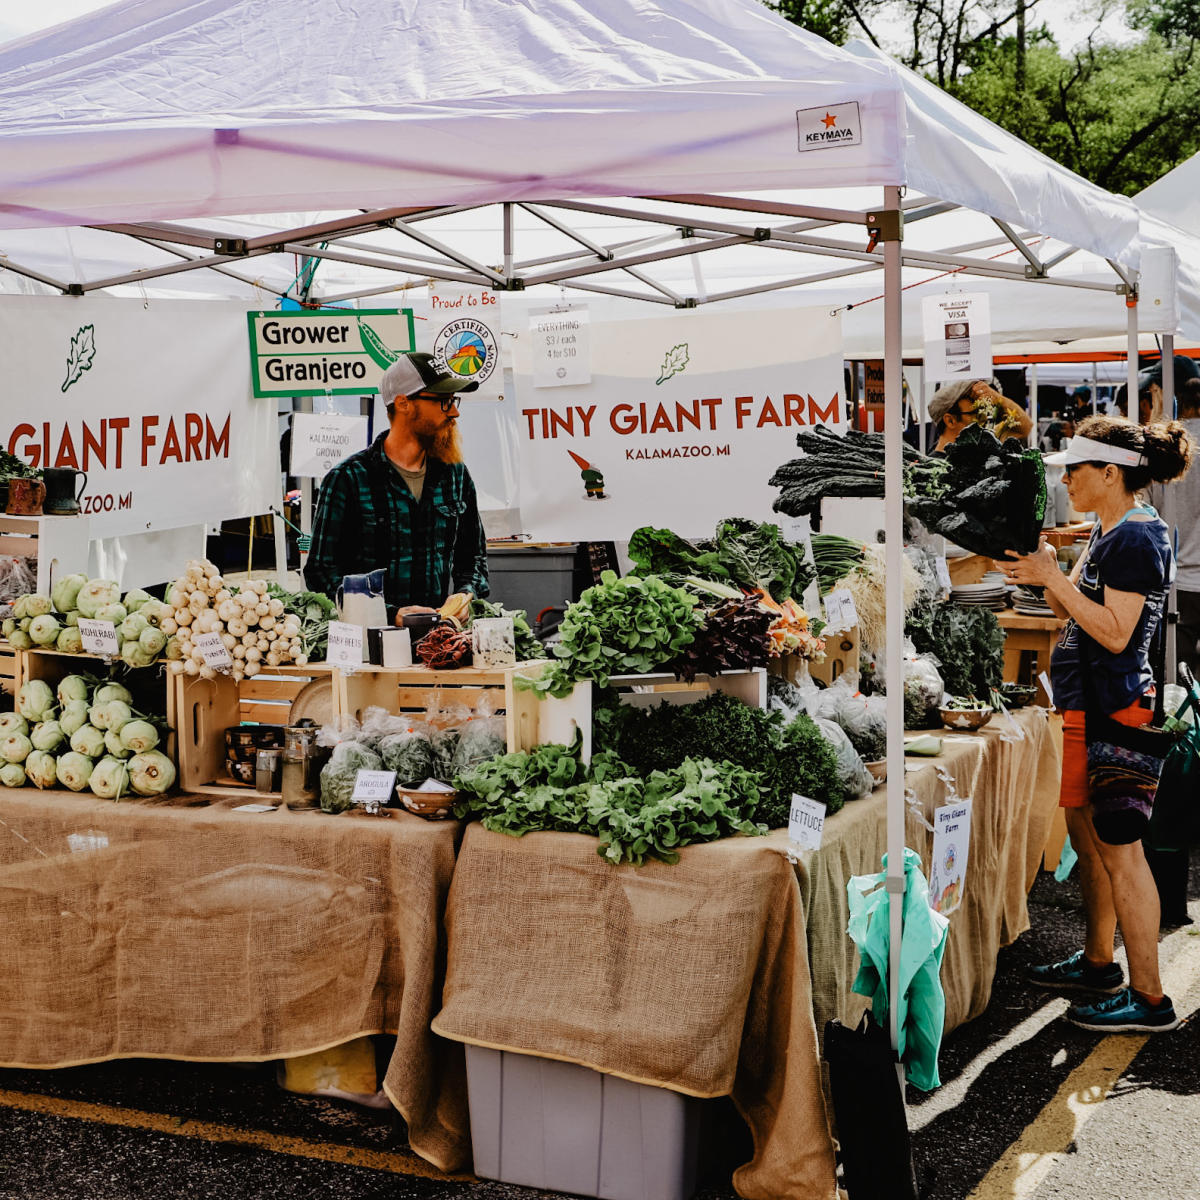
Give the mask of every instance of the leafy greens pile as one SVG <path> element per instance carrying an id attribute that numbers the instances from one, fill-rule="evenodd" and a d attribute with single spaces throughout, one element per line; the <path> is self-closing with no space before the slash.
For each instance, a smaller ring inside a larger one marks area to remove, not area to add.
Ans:
<path id="1" fill-rule="evenodd" d="M 757 775 L 726 763 L 717 764 L 706 758 L 689 758 L 671 770 L 651 772 L 641 779 L 611 754 L 598 754 L 589 768 L 578 759 L 579 738 L 573 746 L 544 745 L 531 752 L 517 752 L 493 758 L 461 773 L 454 781 L 459 793 L 456 816 L 478 818 L 490 830 L 516 836 L 535 831 L 554 830 L 587 834 L 598 837 L 597 852 L 609 862 L 641 865 L 651 858 L 673 864 L 681 847 L 735 835 L 760 835 L 767 830 L 752 820 L 760 799 Z"/>
<path id="2" fill-rule="evenodd" d="M 987 698 L 1002 681 L 1005 638 L 993 611 L 981 607 L 949 603 L 915 610 L 908 617 L 905 632 L 918 652 L 936 657 L 946 691 L 954 695 Z"/>
<path id="3" fill-rule="evenodd" d="M 689 758 L 705 757 L 728 762 L 757 774 L 764 797 L 756 815 L 771 828 L 787 825 L 792 794 L 798 793 L 827 804 L 830 815 L 842 807 L 845 799 L 834 751 L 810 717 L 803 713 L 788 721 L 780 712 L 754 709 L 727 694 L 717 693 L 693 704 L 642 709 L 610 702 L 594 712 L 594 734 L 596 741 L 639 774 L 673 769 Z"/>
<path id="4" fill-rule="evenodd" d="M 1043 459 L 1038 451 L 1025 448 L 1014 437 L 1001 442 L 989 430 L 973 424 L 945 449 L 946 460 L 934 478 L 929 471 L 906 470 L 905 488 L 909 513 L 957 545 L 978 554 L 1002 559 L 1009 550 L 1028 554 L 1038 547 L 1047 497 Z"/>
<path id="5" fill-rule="evenodd" d="M 723 601 L 706 614 L 705 621 L 692 643 L 675 659 L 667 665 L 676 675 L 690 682 L 699 674 L 716 674 L 722 671 L 739 670 L 766 666 L 770 653 L 770 641 L 766 632 L 775 617 L 753 596 Z"/>

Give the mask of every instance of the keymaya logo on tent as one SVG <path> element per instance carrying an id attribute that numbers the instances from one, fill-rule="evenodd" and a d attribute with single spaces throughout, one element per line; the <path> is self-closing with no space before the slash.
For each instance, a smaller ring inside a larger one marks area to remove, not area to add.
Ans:
<path id="1" fill-rule="evenodd" d="M 861 144 L 862 139 L 859 106 L 857 102 L 847 102 L 826 107 L 797 110 L 798 140 L 798 150 L 802 152 L 836 146 Z"/>
<path id="2" fill-rule="evenodd" d="M 68 388 L 80 378 L 83 372 L 91 368 L 95 355 L 94 325 L 88 324 L 78 329 L 77 334 L 72 337 L 70 350 L 67 361 L 67 374 L 60 390 L 65 393 Z"/>

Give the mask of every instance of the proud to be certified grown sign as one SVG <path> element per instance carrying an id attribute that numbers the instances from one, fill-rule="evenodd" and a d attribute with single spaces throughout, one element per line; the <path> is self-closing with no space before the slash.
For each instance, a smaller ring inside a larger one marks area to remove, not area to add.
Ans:
<path id="1" fill-rule="evenodd" d="M 413 312 L 409 309 L 327 309 L 291 313 L 251 311 L 247 314 L 254 396 L 263 397 L 333 394 L 366 395 L 377 393 L 381 375 L 401 354 L 415 349 Z"/>

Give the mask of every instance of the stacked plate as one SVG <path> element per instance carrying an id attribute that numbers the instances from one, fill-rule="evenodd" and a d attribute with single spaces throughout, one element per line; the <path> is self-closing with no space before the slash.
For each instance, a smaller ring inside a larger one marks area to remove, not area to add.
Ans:
<path id="1" fill-rule="evenodd" d="M 1043 617 L 1054 617 L 1054 613 L 1043 597 L 1032 592 L 1023 587 L 1017 587 L 1013 596 L 1013 603 L 1015 611 L 1024 615 Z"/>
<path id="2" fill-rule="evenodd" d="M 950 596 L 951 602 L 964 605 L 972 605 L 999 610 L 1007 608 L 1007 587 L 1004 575 L 999 572 L 988 572 L 978 583 L 958 585 L 952 588 Z"/>

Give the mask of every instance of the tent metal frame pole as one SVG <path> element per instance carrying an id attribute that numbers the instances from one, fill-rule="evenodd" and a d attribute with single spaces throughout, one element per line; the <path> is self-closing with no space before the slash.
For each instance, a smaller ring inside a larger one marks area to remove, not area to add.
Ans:
<path id="1" fill-rule="evenodd" d="M 886 885 L 889 903 L 890 941 L 889 980 L 889 1022 L 892 1048 L 898 1051 L 900 964 L 905 893 L 904 732 L 903 689 L 903 519 L 902 436 L 901 423 L 903 387 L 902 294 L 902 218 L 899 187 L 885 187 L 883 216 L 891 219 L 880 233 L 884 251 L 885 441 L 885 507 L 887 739 L 887 772 L 891 783 L 887 813 L 887 860 Z M 903 1066 L 898 1064 L 903 1097 Z"/>
<path id="2" fill-rule="evenodd" d="M 376 261 L 362 255 L 356 255 L 330 249 L 321 249 L 298 243 L 289 243 L 279 249 L 304 256 L 322 258 L 373 268 L 389 272 L 396 272 L 400 269 L 392 263 Z M 424 275 L 453 282 L 483 286 L 485 282 L 484 278 L 467 276 L 447 270 L 442 271 L 430 270 L 423 264 L 420 270 Z"/>
<path id="3" fill-rule="evenodd" d="M 667 298 L 641 293 L 637 293 L 613 287 L 607 287 L 597 284 L 579 282 L 572 279 L 566 279 L 561 282 L 564 287 L 622 298 L 644 301 L 675 307 L 675 303 Z"/>
<path id="4" fill-rule="evenodd" d="M 1136 289 L 1127 298 L 1127 383 L 1126 416 L 1131 420 L 1137 421 L 1138 413 L 1138 392 L 1137 381 L 1139 361 L 1138 356 L 1138 310 L 1137 305 L 1138 297 Z"/>
<path id="5" fill-rule="evenodd" d="M 523 203 L 518 206 L 544 223 L 575 241 L 598 257 L 608 260 L 612 257 L 612 252 L 599 244 L 592 241 L 543 210 L 538 206 L 528 203 Z"/>
<path id="6" fill-rule="evenodd" d="M 1021 237 L 1005 222 L 997 218 L 993 218 L 993 222 L 1003 232 L 1005 236 L 1025 259 L 1036 274 L 1040 275 L 1044 273 L 1045 267 Z"/>
<path id="7" fill-rule="evenodd" d="M 1029 443 L 1031 448 L 1037 448 L 1039 442 L 1038 423 L 1039 419 L 1038 410 L 1039 406 L 1038 383 L 1038 362 L 1030 363 L 1029 386 L 1029 398 L 1030 414 L 1032 421 L 1032 426 L 1029 436 Z"/>
<path id="8" fill-rule="evenodd" d="M 258 290 L 269 292 L 274 295 L 283 295 L 277 288 L 267 286 L 265 282 L 244 276 L 226 267 L 210 264 L 207 268 Z M 198 265 L 198 258 L 172 245 L 161 243 L 153 239 L 136 235 L 129 235 L 136 240 L 168 254 L 174 255 L 181 259 L 187 260 Z"/>
<path id="9" fill-rule="evenodd" d="M 70 289 L 70 284 L 45 275 L 33 269 L 13 263 L 10 259 L 4 258 L 0 263 L 0 270 L 10 271 L 17 275 L 37 281 L 65 293 Z"/>
<path id="10" fill-rule="evenodd" d="M 1161 361 L 1161 382 L 1163 414 L 1167 420 L 1177 420 L 1177 406 L 1175 388 L 1174 348 L 1175 338 L 1173 333 L 1162 334 Z M 1164 669 L 1165 675 L 1164 682 L 1175 682 L 1177 678 L 1177 640 L 1175 634 L 1178 619 L 1177 584 L 1173 579 L 1168 590 L 1167 604 L 1163 619 L 1167 621 L 1166 659 Z M 1174 495 L 1169 495 L 1166 505 L 1170 544 L 1173 552 L 1178 553 L 1178 531 L 1175 517 L 1176 501 Z"/>
<path id="11" fill-rule="evenodd" d="M 394 221 L 391 227 L 400 232 L 443 254 L 446 258 L 483 276 L 495 284 L 504 285 L 506 281 L 506 276 L 464 254 L 458 252 L 438 239 L 411 226 L 403 220 Z M 511 240 L 511 215 L 510 206 L 505 205 L 506 229 L 506 240 Z"/>

